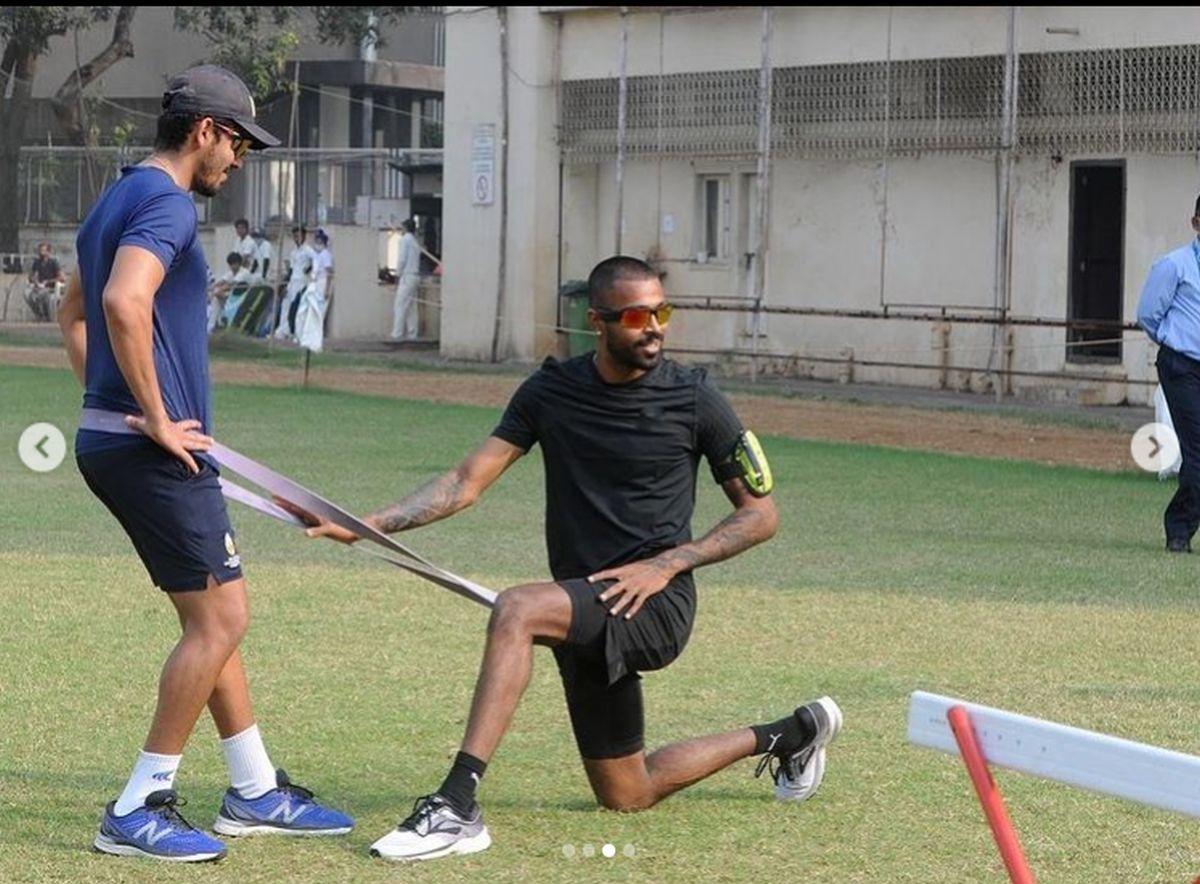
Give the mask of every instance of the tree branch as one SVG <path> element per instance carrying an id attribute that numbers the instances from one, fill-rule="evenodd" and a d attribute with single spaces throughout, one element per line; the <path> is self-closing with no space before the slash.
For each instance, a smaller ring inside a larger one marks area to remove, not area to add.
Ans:
<path id="1" fill-rule="evenodd" d="M 83 120 L 80 110 L 83 90 L 122 59 L 134 57 L 134 48 L 130 35 L 131 24 L 138 6 L 121 6 L 116 15 L 112 38 L 109 45 L 88 62 L 79 66 L 67 78 L 55 94 L 53 101 L 55 115 L 75 142 L 85 144 L 88 136 L 83 130 Z"/>

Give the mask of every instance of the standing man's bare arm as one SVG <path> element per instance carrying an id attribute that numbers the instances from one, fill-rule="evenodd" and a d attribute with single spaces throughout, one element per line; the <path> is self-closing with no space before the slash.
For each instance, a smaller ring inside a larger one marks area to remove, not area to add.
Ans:
<path id="1" fill-rule="evenodd" d="M 59 306 L 57 317 L 72 370 L 82 386 L 85 383 L 86 349 L 86 319 L 81 278 L 78 269 L 69 280 L 65 294 Z"/>
<path id="2" fill-rule="evenodd" d="M 470 506 L 517 460 L 525 453 L 522 449 L 492 435 L 455 468 L 436 477 L 399 501 L 368 516 L 365 521 L 386 534 L 422 526 L 447 517 Z M 310 537 L 327 537 L 345 543 L 353 543 L 359 539 L 355 534 L 291 506 L 285 507 L 316 526 L 307 531 Z"/>
<path id="3" fill-rule="evenodd" d="M 201 424 L 196 420 L 172 421 L 166 411 L 156 373 L 153 350 L 153 300 L 165 276 L 165 269 L 157 256 L 143 247 L 125 245 L 118 248 L 102 298 L 109 336 L 116 361 L 129 388 L 142 411 L 142 417 L 128 417 L 128 422 L 185 463 L 194 474 L 200 470 L 188 451 L 203 451 L 211 447 L 212 439 L 198 432 Z"/>

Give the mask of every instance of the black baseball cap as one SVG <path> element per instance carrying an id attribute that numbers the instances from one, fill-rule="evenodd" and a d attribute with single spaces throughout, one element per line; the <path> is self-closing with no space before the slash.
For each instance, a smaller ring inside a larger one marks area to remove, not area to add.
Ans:
<path id="1" fill-rule="evenodd" d="M 162 101 L 163 112 L 207 116 L 234 124 L 241 133 L 252 140 L 252 149 L 257 150 L 280 146 L 280 140 L 255 123 L 255 103 L 247 87 L 237 75 L 219 65 L 200 65 L 184 71 L 171 78 Z"/>

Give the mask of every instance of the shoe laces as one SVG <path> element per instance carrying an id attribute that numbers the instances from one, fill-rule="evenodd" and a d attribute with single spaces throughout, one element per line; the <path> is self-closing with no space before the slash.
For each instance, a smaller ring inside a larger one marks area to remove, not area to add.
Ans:
<path id="1" fill-rule="evenodd" d="M 291 781 L 285 772 L 280 771 L 278 775 L 278 784 L 277 789 L 284 793 L 298 798 L 305 802 L 313 802 L 316 794 L 312 791 Z"/>
<path id="2" fill-rule="evenodd" d="M 768 772 L 772 780 L 777 784 L 783 779 L 796 779 L 802 774 L 813 755 L 811 751 L 802 750 L 783 753 L 770 749 L 760 758 L 754 773 L 755 778 L 759 778 L 764 772 Z"/>
<path id="3" fill-rule="evenodd" d="M 184 828 L 194 830 L 195 828 L 183 817 L 178 808 L 187 804 L 187 800 L 172 793 L 154 805 L 147 805 L 147 812 L 160 817 L 173 826 L 180 826 Z"/>
<path id="4" fill-rule="evenodd" d="M 413 809 L 409 816 L 397 826 L 401 829 L 408 829 L 419 835 L 428 834 L 432 816 L 444 803 L 437 794 L 433 793 L 419 798 L 414 802 Z M 420 831 L 423 823 L 424 831 Z"/>

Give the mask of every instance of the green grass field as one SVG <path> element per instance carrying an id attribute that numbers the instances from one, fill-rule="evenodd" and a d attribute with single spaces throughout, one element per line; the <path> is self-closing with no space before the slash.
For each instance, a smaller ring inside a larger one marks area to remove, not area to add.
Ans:
<path id="1" fill-rule="evenodd" d="M 772 543 L 700 574 L 701 610 L 689 649 L 674 666 L 645 678 L 650 745 L 763 720 L 823 692 L 836 696 L 847 715 L 819 798 L 799 807 L 778 805 L 746 761 L 639 816 L 596 811 L 574 748 L 552 660 L 539 650 L 530 691 L 485 781 L 481 797 L 496 845 L 478 856 L 401 869 L 368 858 L 365 848 L 437 785 L 460 738 L 480 651 L 485 612 L 459 598 L 339 547 L 306 540 L 288 527 L 234 508 L 256 618 L 244 647 L 261 724 L 276 763 L 359 820 L 349 838 L 303 842 L 262 839 L 236 842 L 220 865 L 182 868 L 103 857 L 88 852 L 103 803 L 119 791 L 149 723 L 158 671 L 177 630 L 170 606 L 150 584 L 115 521 L 91 498 L 71 461 L 47 476 L 26 471 L 14 454 L 19 431 L 37 419 L 73 427 L 79 392 L 65 371 L 0 368 L 0 613 L 0 880 L 189 881 L 591 880 L 877 882 L 999 882 L 1004 875 L 960 763 L 905 743 L 906 696 L 920 687 L 1189 752 L 1200 752 L 1200 663 L 1195 648 L 1199 559 L 1161 553 L 1160 512 L 1172 489 L 1141 476 L 777 439 L 765 439 L 777 478 L 784 527 Z M 360 511 L 388 502 L 454 461 L 493 427 L 497 411 L 298 390 L 222 388 L 216 397 L 220 438 Z M 999 779 L 1035 870 L 1043 882 L 1184 882 L 1200 873 L 1200 834 L 1188 819 L 1001 771 Z M 435 561 L 496 588 L 545 575 L 539 454 L 517 465 L 474 510 L 405 538 Z M 211 721 L 201 720 L 177 781 L 193 823 L 210 825 L 226 781 Z M 720 490 L 703 480 L 694 527 L 700 534 L 725 511 Z M 606 841 L 619 849 L 614 860 L 598 856 Z"/>

